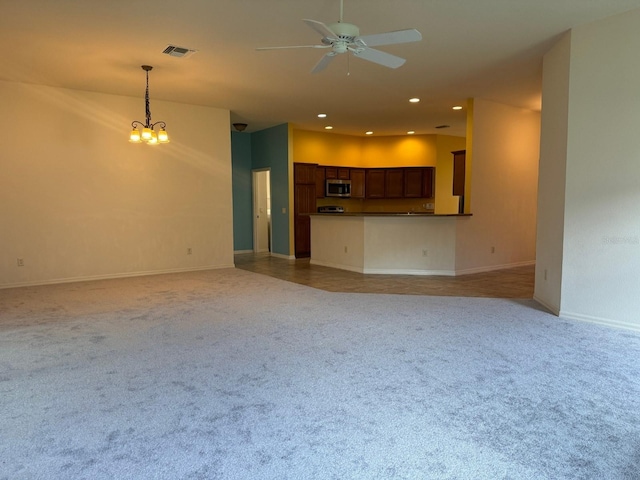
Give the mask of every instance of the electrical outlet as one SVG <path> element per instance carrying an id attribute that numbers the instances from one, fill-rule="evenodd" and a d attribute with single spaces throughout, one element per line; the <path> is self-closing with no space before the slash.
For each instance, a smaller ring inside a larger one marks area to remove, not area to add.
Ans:
<path id="1" fill-rule="evenodd" d="M 547 269 L 544 269 L 544 279 L 546 282 L 547 278 Z"/>
<path id="2" fill-rule="evenodd" d="M 494 254 L 495 252 L 495 246 L 492 246 L 491 249 L 491 253 Z"/>
<path id="3" fill-rule="evenodd" d="M 428 255 L 428 251 L 427 249 L 423 249 L 422 251 L 422 255 L 423 257 L 427 257 Z"/>
<path id="4" fill-rule="evenodd" d="M 20 267 L 24 266 L 24 260 L 21 258 L 17 258 L 17 266 Z"/>
<path id="5" fill-rule="evenodd" d="M 286 207 L 283 207 L 282 210 L 282 214 L 286 214 Z"/>
<path id="6" fill-rule="evenodd" d="M 348 250 L 347 246 L 344 246 L 344 253 L 347 253 L 348 251 Z"/>
<path id="7" fill-rule="evenodd" d="M 187 248 L 187 255 L 191 255 L 192 253 L 192 248 Z"/>

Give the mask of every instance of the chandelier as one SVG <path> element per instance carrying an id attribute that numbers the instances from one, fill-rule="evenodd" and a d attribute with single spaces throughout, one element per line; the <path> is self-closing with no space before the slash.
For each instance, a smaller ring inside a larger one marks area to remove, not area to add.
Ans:
<path id="1" fill-rule="evenodd" d="M 166 131 L 166 123 L 163 121 L 152 123 L 149 100 L 149 72 L 154 67 L 147 65 L 142 65 L 141 67 L 146 73 L 146 85 L 145 100 L 146 114 L 145 123 L 136 120 L 131 123 L 132 129 L 129 142 L 134 143 L 140 143 L 145 142 L 150 145 L 156 145 L 160 143 L 168 143 L 169 141 L 168 135 Z M 156 125 L 161 129 L 156 133 L 155 129 Z"/>

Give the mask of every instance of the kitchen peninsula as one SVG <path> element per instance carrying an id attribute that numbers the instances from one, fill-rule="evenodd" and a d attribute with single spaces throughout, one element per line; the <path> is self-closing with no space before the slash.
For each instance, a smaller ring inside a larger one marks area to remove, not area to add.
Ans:
<path id="1" fill-rule="evenodd" d="M 311 214 L 311 264 L 370 274 L 452 275 L 456 275 L 456 237 L 458 224 L 467 220 L 471 215 L 466 214 L 401 213 L 340 213 L 336 214 Z"/>

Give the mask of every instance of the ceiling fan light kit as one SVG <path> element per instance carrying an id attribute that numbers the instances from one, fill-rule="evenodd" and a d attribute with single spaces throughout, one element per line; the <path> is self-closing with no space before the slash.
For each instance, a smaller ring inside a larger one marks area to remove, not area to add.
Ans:
<path id="1" fill-rule="evenodd" d="M 322 36 L 320 44 L 276 47 L 261 47 L 256 50 L 265 50 L 303 48 L 321 48 L 330 49 L 311 70 L 312 73 L 317 73 L 325 69 L 335 56 L 346 53 L 351 53 L 355 56 L 374 63 L 390 68 L 397 68 L 405 63 L 405 59 L 370 47 L 420 41 L 422 37 L 419 31 L 415 29 L 402 30 L 370 35 L 360 36 L 359 28 L 354 24 L 343 22 L 343 0 L 340 1 L 340 21 L 327 25 L 319 21 L 308 19 L 303 20 L 307 25 Z"/>

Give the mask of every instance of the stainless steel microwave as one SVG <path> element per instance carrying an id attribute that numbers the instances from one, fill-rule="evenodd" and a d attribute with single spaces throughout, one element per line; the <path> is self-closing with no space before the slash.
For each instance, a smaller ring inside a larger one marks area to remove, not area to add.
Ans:
<path id="1" fill-rule="evenodd" d="M 325 196 L 330 197 L 351 197 L 351 180 L 331 179 L 326 179 L 326 187 Z"/>

